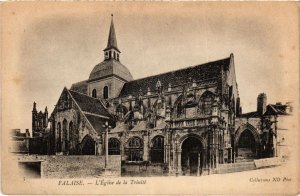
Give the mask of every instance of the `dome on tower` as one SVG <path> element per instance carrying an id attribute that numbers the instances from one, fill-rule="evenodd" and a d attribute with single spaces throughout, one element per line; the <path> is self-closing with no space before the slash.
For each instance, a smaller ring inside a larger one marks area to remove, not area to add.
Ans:
<path id="1" fill-rule="evenodd" d="M 100 63 L 95 66 L 90 74 L 89 79 L 89 81 L 92 81 L 107 77 L 114 76 L 118 77 L 127 81 L 129 81 L 133 80 L 132 76 L 130 72 L 127 68 L 127 67 L 122 64 L 118 61 L 113 59 L 108 60 L 110 61 L 104 61 Z"/>

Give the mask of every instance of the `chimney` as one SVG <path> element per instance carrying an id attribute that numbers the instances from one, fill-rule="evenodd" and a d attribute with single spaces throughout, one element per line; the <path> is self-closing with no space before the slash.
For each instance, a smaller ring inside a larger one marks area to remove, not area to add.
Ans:
<path id="1" fill-rule="evenodd" d="M 257 100 L 257 111 L 259 115 L 263 115 L 266 111 L 267 101 L 267 97 L 265 93 L 262 93 L 258 95 Z"/>

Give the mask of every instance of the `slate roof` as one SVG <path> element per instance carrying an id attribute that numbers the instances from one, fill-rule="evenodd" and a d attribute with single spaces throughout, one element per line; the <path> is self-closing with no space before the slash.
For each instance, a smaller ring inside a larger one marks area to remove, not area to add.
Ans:
<path id="1" fill-rule="evenodd" d="M 100 117 L 88 114 L 85 114 L 86 117 L 93 127 L 98 133 L 102 133 L 101 132 L 104 128 L 102 127 L 103 123 L 103 119 Z"/>
<path id="2" fill-rule="evenodd" d="M 147 130 L 147 122 L 145 121 L 141 121 L 137 123 L 130 131 L 130 132 L 134 132 L 139 131 Z"/>
<path id="3" fill-rule="evenodd" d="M 262 116 L 256 111 L 253 112 L 250 112 L 241 114 L 239 117 L 246 118 L 257 118 Z"/>
<path id="4" fill-rule="evenodd" d="M 109 59 L 111 60 L 105 60 L 94 67 L 89 76 L 89 82 L 112 76 L 115 76 L 120 78 L 126 81 L 130 81 L 132 80 L 132 76 L 128 68 L 118 61 L 113 59 Z"/>
<path id="5" fill-rule="evenodd" d="M 266 115 L 287 115 L 286 109 L 287 107 L 287 105 L 275 104 L 270 104 L 267 106 L 267 110 L 265 114 Z"/>
<path id="6" fill-rule="evenodd" d="M 69 89 L 71 90 L 79 92 L 85 94 L 87 94 L 88 85 L 87 80 L 86 80 L 72 84 L 71 88 Z"/>
<path id="7" fill-rule="evenodd" d="M 112 130 L 108 133 L 118 133 L 123 132 L 128 130 L 129 128 L 128 124 L 126 124 L 123 122 L 122 122 L 115 127 L 116 128 L 110 129 Z"/>
<path id="8" fill-rule="evenodd" d="M 287 107 L 287 105 L 270 104 L 269 103 L 266 107 L 266 113 L 265 111 L 264 116 L 275 115 L 287 115 L 286 109 Z M 262 116 L 256 111 L 253 112 L 245 113 L 240 115 L 240 117 L 249 118 L 257 118 Z"/>
<path id="9" fill-rule="evenodd" d="M 116 49 L 119 53 L 121 51 L 118 49 L 116 36 L 115 31 L 113 20 L 113 19 L 112 17 L 111 22 L 110 28 L 108 41 L 107 46 L 104 50 L 104 51 L 107 50 L 111 49 L 112 48 Z"/>
<path id="10" fill-rule="evenodd" d="M 222 65 L 228 70 L 230 62 L 230 57 L 224 59 L 190 67 L 174 71 L 161 74 L 140 79 L 135 80 L 125 83 L 120 93 L 120 97 L 125 97 L 131 95 L 137 95 L 140 89 L 141 89 L 144 94 L 147 93 L 148 86 L 151 91 L 155 90 L 157 81 L 159 80 L 164 88 L 168 88 L 168 85 L 171 84 L 171 86 L 178 86 L 191 81 L 192 80 L 203 82 L 211 80 L 216 80 L 220 76 Z"/>
<path id="11" fill-rule="evenodd" d="M 81 109 L 82 111 L 92 113 L 98 115 L 104 116 L 109 118 L 113 118 L 112 117 L 107 110 L 100 101 L 99 99 L 95 98 L 89 96 L 75 91 L 69 90 L 70 93 L 74 99 Z"/>

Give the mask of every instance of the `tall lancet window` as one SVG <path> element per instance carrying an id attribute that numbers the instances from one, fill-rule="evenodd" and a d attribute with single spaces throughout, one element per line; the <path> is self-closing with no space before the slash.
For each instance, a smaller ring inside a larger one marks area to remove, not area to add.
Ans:
<path id="1" fill-rule="evenodd" d="M 97 93 L 96 89 L 93 89 L 92 93 L 92 97 L 97 98 Z"/>
<path id="2" fill-rule="evenodd" d="M 108 98 L 109 91 L 108 86 L 105 86 L 103 89 L 103 98 L 106 99 Z"/>

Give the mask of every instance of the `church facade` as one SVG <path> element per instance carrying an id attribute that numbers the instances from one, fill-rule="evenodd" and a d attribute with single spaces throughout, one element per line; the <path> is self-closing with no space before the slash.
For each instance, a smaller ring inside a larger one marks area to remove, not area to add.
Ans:
<path id="1" fill-rule="evenodd" d="M 134 80 L 129 70 L 121 62 L 121 53 L 118 47 L 113 20 L 111 22 L 107 47 L 104 50 L 104 60 L 93 68 L 88 79 L 72 85 L 70 89 L 64 88 L 58 101 L 49 119 L 50 126 L 48 154 L 61 155 L 105 155 L 107 149 L 109 155 L 121 155 L 122 164 L 136 164 L 161 165 L 167 172 L 185 175 L 198 175 L 204 172 L 216 169 L 219 164 L 232 163 L 238 161 L 239 154 L 248 159 L 273 156 L 274 141 L 269 139 L 269 152 L 264 151 L 262 141 L 264 129 L 271 137 L 275 137 L 274 133 L 269 131 L 270 127 L 261 128 L 262 117 L 265 111 L 254 117 L 255 121 L 249 121 L 249 115 L 242 114 L 238 89 L 235 72 L 234 55 L 232 54 L 225 58 L 211 62 L 140 79 Z"/>

